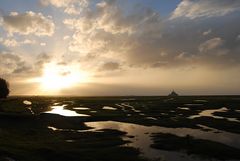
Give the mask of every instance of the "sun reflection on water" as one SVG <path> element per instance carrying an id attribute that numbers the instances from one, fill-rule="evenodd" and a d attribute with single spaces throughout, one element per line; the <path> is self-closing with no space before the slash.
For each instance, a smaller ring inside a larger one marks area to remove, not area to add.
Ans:
<path id="1" fill-rule="evenodd" d="M 51 106 L 51 110 L 44 113 L 57 114 L 64 116 L 72 117 L 76 116 L 85 117 L 87 117 L 91 115 L 81 114 L 80 114 L 74 111 L 63 108 L 67 105 L 64 105 L 60 106 Z"/>

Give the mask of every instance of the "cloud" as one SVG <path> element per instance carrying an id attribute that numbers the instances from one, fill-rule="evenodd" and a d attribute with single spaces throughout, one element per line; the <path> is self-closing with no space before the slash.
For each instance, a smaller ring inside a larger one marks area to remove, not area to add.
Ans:
<path id="1" fill-rule="evenodd" d="M 16 54 L 9 52 L 1 52 L 0 55 L 0 74 L 3 75 L 16 74 L 24 72 L 30 70 L 30 67 L 26 65 L 26 63 L 21 57 Z"/>
<path id="2" fill-rule="evenodd" d="M 240 24 L 237 20 L 239 19 L 239 15 L 235 14 L 225 17 L 212 17 L 211 21 L 208 19 L 199 19 L 195 21 L 189 18 L 177 21 L 173 21 L 168 18 L 161 17 L 158 12 L 144 6 L 137 6 L 130 12 L 126 13 L 117 0 L 104 0 L 88 8 L 86 12 L 79 17 L 65 19 L 63 22 L 74 34 L 66 40 L 69 42 L 68 47 L 69 51 L 78 54 L 81 62 L 88 61 L 88 65 L 92 63 L 93 67 L 98 66 L 101 70 L 102 64 L 98 62 L 115 62 L 116 58 L 117 62 L 121 62 L 122 66 L 148 68 L 168 68 L 185 67 L 190 68 L 201 65 L 221 66 L 225 67 L 240 64 L 237 63 L 240 58 L 237 54 L 240 50 L 237 43 L 236 38 L 239 33 Z M 223 2 L 220 0 L 216 6 L 221 6 Z M 227 25 L 235 21 L 235 25 Z M 210 3 L 217 3 L 215 0 Z M 199 1 L 193 1 L 194 4 Z M 202 3 L 208 3 L 205 1 Z M 91 57 L 91 59 L 86 58 Z"/>
<path id="3" fill-rule="evenodd" d="M 52 59 L 53 58 L 48 55 L 50 54 L 42 53 L 38 54 L 37 56 L 33 58 L 33 59 L 26 54 L 21 53 L 13 51 L 1 51 L 0 54 L 0 76 L 4 75 L 5 76 L 9 76 L 25 78 L 37 77 L 38 76 L 41 74 L 45 64 L 49 63 Z"/>
<path id="4" fill-rule="evenodd" d="M 72 41 L 70 42 L 69 47 L 70 51 L 82 53 L 91 53 L 96 51 L 101 52 L 112 49 L 116 47 L 118 48 L 123 46 L 128 43 L 132 44 L 132 41 L 134 41 L 141 37 L 141 35 L 149 35 L 149 38 L 152 34 L 156 38 L 162 36 L 158 34 L 161 28 L 159 24 L 160 20 L 159 14 L 148 8 L 139 8 L 135 13 L 127 15 L 123 15 L 123 10 L 117 5 L 116 1 L 102 1 L 96 4 L 96 8 L 91 10 L 89 9 L 87 14 L 79 18 L 66 19 L 62 22 L 75 31 L 72 37 Z"/>
<path id="5" fill-rule="evenodd" d="M 20 41 L 18 41 L 13 38 L 3 39 L 4 38 L 0 39 L 0 43 L 5 46 L 8 47 L 17 47 L 23 45 L 30 44 L 34 44 L 37 42 L 35 40 L 31 40 L 27 39 Z"/>
<path id="6" fill-rule="evenodd" d="M 83 9 L 87 7 L 89 3 L 89 0 L 40 0 L 40 3 L 45 6 L 50 5 L 52 5 L 58 8 L 63 8 L 65 13 L 72 15 L 76 15 L 80 14 L 83 10 Z"/>
<path id="7" fill-rule="evenodd" d="M 73 0 L 42 0 L 40 1 L 42 5 L 49 5 L 49 4 L 53 5 L 57 7 L 66 7 L 75 1 Z"/>
<path id="8" fill-rule="evenodd" d="M 120 69 L 120 67 L 119 63 L 115 62 L 108 62 L 104 63 L 100 68 L 100 71 L 112 71 Z"/>
<path id="9" fill-rule="evenodd" d="M 71 28 L 73 28 L 77 29 L 81 32 L 91 32 L 94 30 L 102 30 L 108 33 L 115 34 L 132 34 L 137 30 L 135 29 L 140 27 L 140 28 L 144 30 L 148 30 L 147 26 L 152 27 L 147 25 L 148 22 L 154 23 L 158 23 L 160 21 L 160 17 L 158 13 L 149 8 L 140 8 L 133 13 L 128 15 L 124 14 L 124 11 L 120 8 L 115 0 L 111 0 L 107 1 L 102 1 L 96 4 L 95 9 L 90 10 L 90 7 L 87 13 L 81 17 L 77 18 L 65 19 L 63 23 L 67 25 Z"/>
<path id="10" fill-rule="evenodd" d="M 217 37 L 215 38 L 211 38 L 213 39 L 208 40 L 205 42 L 201 44 L 200 43 L 199 50 L 201 52 L 206 52 L 210 50 L 212 50 L 218 48 L 223 45 L 224 42 L 221 38 Z"/>
<path id="11" fill-rule="evenodd" d="M 130 17 L 126 16 L 123 16 L 123 15 L 119 7 L 117 7 L 116 2 L 117 1 L 102 1 L 96 5 L 97 7 L 97 11 L 96 13 L 99 18 L 97 21 L 97 28 L 102 29 L 107 32 L 109 32 L 113 34 L 124 33 L 131 33 L 134 26 L 129 20 L 128 18 Z"/>
<path id="12" fill-rule="evenodd" d="M 240 1 L 238 0 L 193 0 L 184 0 L 180 2 L 180 3 L 174 11 L 171 16 L 171 19 L 174 19 L 180 17 L 184 17 L 192 19 L 203 17 L 214 17 L 223 16 L 227 14 L 231 13 L 235 11 L 239 11 L 240 9 Z"/>
<path id="13" fill-rule="evenodd" d="M 25 39 L 25 40 L 20 43 L 22 44 L 35 44 L 37 42 L 35 40 Z"/>
<path id="14" fill-rule="evenodd" d="M 33 67 L 27 66 L 24 64 L 22 64 L 22 65 L 18 67 L 18 68 L 13 71 L 13 74 L 18 74 L 25 73 L 25 74 L 29 72 L 31 72 L 32 68 Z"/>
<path id="15" fill-rule="evenodd" d="M 53 35 L 55 27 L 54 22 L 53 24 L 52 18 L 48 16 L 48 17 L 43 16 L 42 13 L 37 13 L 30 11 L 28 11 L 24 13 L 11 12 L 10 15 L 4 16 L 2 18 L 2 22 L 1 24 L 6 31 L 11 35 L 12 35 L 15 33 L 17 33 L 21 35 L 26 35 L 33 34 L 39 36 L 49 36 Z"/>
<path id="16" fill-rule="evenodd" d="M 66 40 L 70 38 L 70 37 L 71 36 L 67 35 L 63 37 L 63 40 Z"/>
<path id="17" fill-rule="evenodd" d="M 240 35 L 238 35 L 236 39 L 239 40 L 240 40 Z"/>
<path id="18" fill-rule="evenodd" d="M 35 62 L 35 66 L 37 67 L 36 70 L 37 68 L 41 69 L 45 63 L 49 63 L 51 59 L 51 58 L 48 54 L 43 52 L 44 53 L 41 53 L 36 56 L 36 60 L 38 61 Z"/>
<path id="19" fill-rule="evenodd" d="M 46 46 L 46 43 L 42 42 L 41 41 L 40 46 Z"/>
<path id="20" fill-rule="evenodd" d="M 202 36 L 206 36 L 212 33 L 212 30 L 210 29 L 206 31 L 205 30 L 202 34 L 204 35 Z"/>
<path id="21" fill-rule="evenodd" d="M 14 39 L 4 39 L 6 40 L 0 39 L 0 41 L 4 46 L 9 47 L 14 47 L 19 46 L 19 43 Z"/>

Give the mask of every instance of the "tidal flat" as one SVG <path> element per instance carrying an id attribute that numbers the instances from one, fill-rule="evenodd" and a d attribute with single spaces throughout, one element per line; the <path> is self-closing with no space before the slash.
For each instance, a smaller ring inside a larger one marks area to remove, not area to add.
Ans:
<path id="1" fill-rule="evenodd" d="M 10 97 L 4 100 L 0 100 L 0 161 L 112 161 L 177 161 L 240 160 L 240 96 L 180 96 L 171 98 L 162 96 L 147 97 L 137 97 L 133 96 L 125 97 L 46 97 L 34 96 L 32 97 Z"/>

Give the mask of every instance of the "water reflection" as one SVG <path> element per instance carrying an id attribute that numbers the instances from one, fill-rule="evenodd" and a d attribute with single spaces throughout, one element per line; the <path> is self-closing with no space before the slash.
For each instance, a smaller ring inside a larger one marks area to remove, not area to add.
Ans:
<path id="1" fill-rule="evenodd" d="M 119 107 L 123 110 L 121 111 L 128 112 L 129 110 L 135 112 L 136 113 L 140 113 L 141 111 L 140 110 L 136 110 L 135 107 L 130 105 L 126 103 L 120 103 L 122 104 L 117 104 L 115 105 Z"/>
<path id="2" fill-rule="evenodd" d="M 25 100 L 24 99 L 23 104 L 28 105 L 32 105 L 32 102 L 27 100 Z"/>
<path id="3" fill-rule="evenodd" d="M 190 110 L 190 108 L 186 107 L 178 107 L 178 109 L 185 110 Z"/>
<path id="4" fill-rule="evenodd" d="M 213 114 L 216 112 L 226 112 L 229 110 L 225 107 L 221 107 L 223 108 L 215 109 L 204 110 L 197 115 L 190 116 L 189 118 L 192 119 L 204 116 L 209 117 L 215 118 L 218 119 L 228 119 L 226 120 L 231 121 L 240 122 L 237 118 L 230 118 L 221 116 L 217 116 Z"/>
<path id="5" fill-rule="evenodd" d="M 118 109 L 113 107 L 107 106 L 105 106 L 101 109 L 108 110 L 116 110 Z"/>
<path id="6" fill-rule="evenodd" d="M 60 130 L 56 128 L 51 126 L 48 126 L 47 128 L 52 130 L 55 131 Z"/>
<path id="7" fill-rule="evenodd" d="M 209 101 L 205 100 L 202 100 L 198 99 L 200 100 L 194 100 L 194 102 L 199 102 L 204 103 Z"/>
<path id="8" fill-rule="evenodd" d="M 197 104 L 193 103 L 190 103 L 186 104 L 183 105 L 187 106 L 191 106 L 189 107 L 194 106 L 202 106 L 204 104 L 199 104 L 195 103 Z"/>
<path id="9" fill-rule="evenodd" d="M 75 107 L 72 109 L 79 110 L 90 110 L 90 108 L 86 107 Z"/>
<path id="10" fill-rule="evenodd" d="M 25 103 L 26 107 L 30 112 L 30 113 L 34 115 L 34 111 L 33 111 L 31 106 L 32 104 L 32 102 L 27 100 L 24 100 L 23 103 L 24 105 Z"/>
<path id="11" fill-rule="evenodd" d="M 157 118 L 153 117 L 145 117 L 145 119 L 154 120 L 159 120 Z"/>
<path id="12" fill-rule="evenodd" d="M 75 140 L 65 140 L 66 142 L 71 143 L 75 142 Z"/>
<path id="13" fill-rule="evenodd" d="M 73 116 L 71 117 L 75 116 L 88 117 L 89 115 L 84 114 L 80 114 L 74 111 L 63 108 L 67 105 L 63 105 L 59 106 L 51 106 L 51 110 L 44 113 L 57 114 L 64 116 Z"/>
<path id="14" fill-rule="evenodd" d="M 222 143 L 233 147 L 240 148 L 240 140 L 238 139 L 240 136 L 237 134 L 222 131 L 212 128 L 206 127 L 208 126 L 198 125 L 205 129 L 205 131 L 197 129 L 185 128 L 170 128 L 155 126 L 151 126 L 151 127 L 134 124 L 128 123 L 119 122 L 111 121 L 102 121 L 100 122 L 87 122 L 86 125 L 92 127 L 96 130 L 107 129 L 111 129 L 118 130 L 126 132 L 128 136 L 135 136 L 133 137 L 122 138 L 131 141 L 131 143 L 129 143 L 125 146 L 131 146 L 137 148 L 141 150 L 143 156 L 152 159 L 160 158 L 165 160 L 172 161 L 185 161 L 189 160 L 190 161 L 195 160 L 193 161 L 199 160 L 194 157 L 183 153 L 177 152 L 173 152 L 153 149 L 149 146 L 153 143 L 150 136 L 151 133 L 168 133 L 173 134 L 179 136 L 184 136 L 189 135 L 199 139 L 209 140 Z"/>

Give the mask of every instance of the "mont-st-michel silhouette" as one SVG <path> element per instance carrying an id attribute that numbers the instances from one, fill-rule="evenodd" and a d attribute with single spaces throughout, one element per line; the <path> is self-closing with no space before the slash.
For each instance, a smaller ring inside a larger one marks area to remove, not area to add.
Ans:
<path id="1" fill-rule="evenodd" d="M 180 95 L 178 94 L 177 94 L 174 90 L 167 96 L 172 97 L 176 97 Z"/>

